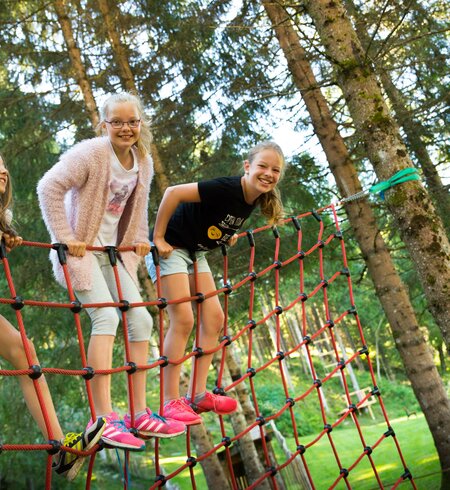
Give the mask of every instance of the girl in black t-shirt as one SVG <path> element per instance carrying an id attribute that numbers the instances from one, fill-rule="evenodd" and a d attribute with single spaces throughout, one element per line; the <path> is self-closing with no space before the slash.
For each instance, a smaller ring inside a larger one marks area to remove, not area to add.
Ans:
<path id="1" fill-rule="evenodd" d="M 275 224 L 283 215 L 283 209 L 277 185 L 283 173 L 285 164 L 282 150 L 276 143 L 268 141 L 259 144 L 252 149 L 244 163 L 244 175 L 240 177 L 224 177 L 204 182 L 184 184 L 167 188 L 158 210 L 152 239 L 159 252 L 162 295 L 167 299 L 174 300 L 195 295 L 197 291 L 194 286 L 193 263 L 190 255 L 196 252 L 198 275 L 198 290 L 205 295 L 216 290 L 214 280 L 205 257 L 205 252 L 223 244 L 234 245 L 237 239 L 236 233 L 258 205 L 269 223 Z M 164 385 L 164 416 L 192 425 L 202 423 L 198 413 L 210 411 L 223 415 L 234 412 L 237 404 L 234 398 L 212 394 L 206 390 L 207 375 L 212 359 L 212 354 L 205 354 L 197 359 L 195 387 L 192 378 L 187 396 L 180 398 L 179 387 L 181 364 L 170 364 L 165 368 Z M 184 302 L 179 304 L 171 304 L 167 307 L 170 325 L 164 340 L 164 354 L 173 362 L 182 358 L 194 324 L 194 318 L 191 304 Z M 196 344 L 205 352 L 216 348 L 219 334 L 223 327 L 224 316 L 218 296 L 212 296 L 201 303 L 200 334 Z M 156 270 L 150 253 L 145 259 L 151 278 L 156 281 Z"/>

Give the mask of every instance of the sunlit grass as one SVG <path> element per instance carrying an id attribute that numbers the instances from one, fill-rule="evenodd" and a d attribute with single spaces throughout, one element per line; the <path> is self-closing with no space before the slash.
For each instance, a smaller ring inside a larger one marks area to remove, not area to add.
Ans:
<path id="1" fill-rule="evenodd" d="M 440 490 L 440 469 L 438 457 L 428 428 L 424 416 L 420 414 L 410 419 L 403 417 L 390 421 L 399 443 L 408 468 L 411 472 L 416 482 L 417 488 L 425 488 L 429 490 Z M 308 449 L 305 454 L 306 461 L 316 488 L 323 489 L 329 488 L 339 476 L 339 469 L 327 438 L 323 438 Z M 380 479 L 385 488 L 390 488 L 404 472 L 403 467 L 392 437 L 388 437 L 382 441 L 378 447 L 373 450 L 372 456 Z M 354 462 L 363 451 L 359 437 L 355 439 L 355 431 L 352 426 L 333 430 L 332 435 L 343 468 L 347 468 Z M 369 490 L 380 488 L 368 459 L 366 455 L 350 473 L 348 479 L 351 486 L 360 490 Z M 362 430 L 366 443 L 370 446 L 385 432 L 386 427 L 383 423 L 375 424 L 359 419 L 362 425 Z M 346 488 L 345 482 L 341 480 L 335 488 L 340 490 Z M 407 481 L 401 486 L 405 488 L 413 488 Z M 294 440 L 288 439 L 290 446 Z M 283 460 L 280 452 L 280 462 Z M 305 440 L 302 444 L 310 442 Z"/>

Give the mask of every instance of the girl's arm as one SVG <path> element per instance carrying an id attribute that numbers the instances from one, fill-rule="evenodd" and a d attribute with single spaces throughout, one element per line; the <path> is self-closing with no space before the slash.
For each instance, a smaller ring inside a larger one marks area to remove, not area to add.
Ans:
<path id="1" fill-rule="evenodd" d="M 164 239 L 168 223 L 175 211 L 178 205 L 184 202 L 200 202 L 200 196 L 197 183 L 190 183 L 168 187 L 165 192 L 159 207 L 154 227 L 153 240 L 158 250 L 159 255 L 163 258 L 167 258 L 173 250 L 173 247 Z"/>
<path id="2" fill-rule="evenodd" d="M 71 227 L 67 218 L 64 203 L 65 196 L 71 188 L 82 186 L 88 176 L 87 166 L 84 164 L 83 159 L 75 159 L 65 157 L 47 171 L 39 182 L 37 189 L 40 207 L 46 224 L 48 229 L 55 239 L 59 242 L 67 244 L 71 255 L 80 256 L 84 256 L 86 245 L 75 238 Z"/>

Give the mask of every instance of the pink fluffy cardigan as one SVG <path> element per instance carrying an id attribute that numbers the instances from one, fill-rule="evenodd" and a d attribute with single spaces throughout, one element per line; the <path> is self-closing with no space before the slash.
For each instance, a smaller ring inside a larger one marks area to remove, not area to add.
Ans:
<path id="1" fill-rule="evenodd" d="M 110 175 L 110 144 L 107 136 L 82 141 L 63 154 L 58 162 L 44 174 L 37 187 L 38 197 L 44 220 L 53 242 L 66 243 L 72 240 L 83 241 L 92 246 L 99 232 L 103 215 L 106 208 Z M 118 238 L 118 246 L 131 246 L 136 243 L 149 243 L 148 216 L 148 204 L 150 185 L 153 175 L 153 164 L 150 156 L 138 160 L 139 171 L 137 184 L 127 203 L 119 223 Z M 92 282 L 92 267 L 93 253 L 88 251 L 84 257 L 74 257 L 67 254 L 67 263 L 72 285 L 75 290 L 90 290 Z M 125 267 L 133 279 L 138 285 L 137 272 L 140 257 L 133 252 L 123 252 L 121 256 Z M 66 288 L 63 272 L 58 260 L 56 252 L 52 250 L 50 256 L 53 266 L 53 271 L 58 282 Z"/>

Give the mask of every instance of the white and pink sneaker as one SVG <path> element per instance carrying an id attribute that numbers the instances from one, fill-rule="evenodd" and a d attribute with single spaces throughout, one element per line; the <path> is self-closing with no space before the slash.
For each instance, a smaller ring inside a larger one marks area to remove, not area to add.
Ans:
<path id="1" fill-rule="evenodd" d="M 134 425 L 138 432 L 138 436 L 149 437 L 168 438 L 177 436 L 186 432 L 186 425 L 182 422 L 168 418 L 163 417 L 153 412 L 148 408 L 146 408 L 146 413 L 142 415 L 135 421 Z M 125 415 L 124 419 L 125 425 L 128 429 L 132 429 L 131 418 L 129 415 Z"/>
<path id="2" fill-rule="evenodd" d="M 141 451 L 145 449 L 145 443 L 141 440 L 133 435 L 126 427 L 124 421 L 120 419 L 116 412 L 112 412 L 108 416 L 104 417 L 106 420 L 106 425 L 102 435 L 102 439 L 106 446 L 107 447 L 126 449 L 132 451 Z M 92 419 L 87 426 L 89 428 L 93 423 Z"/>

